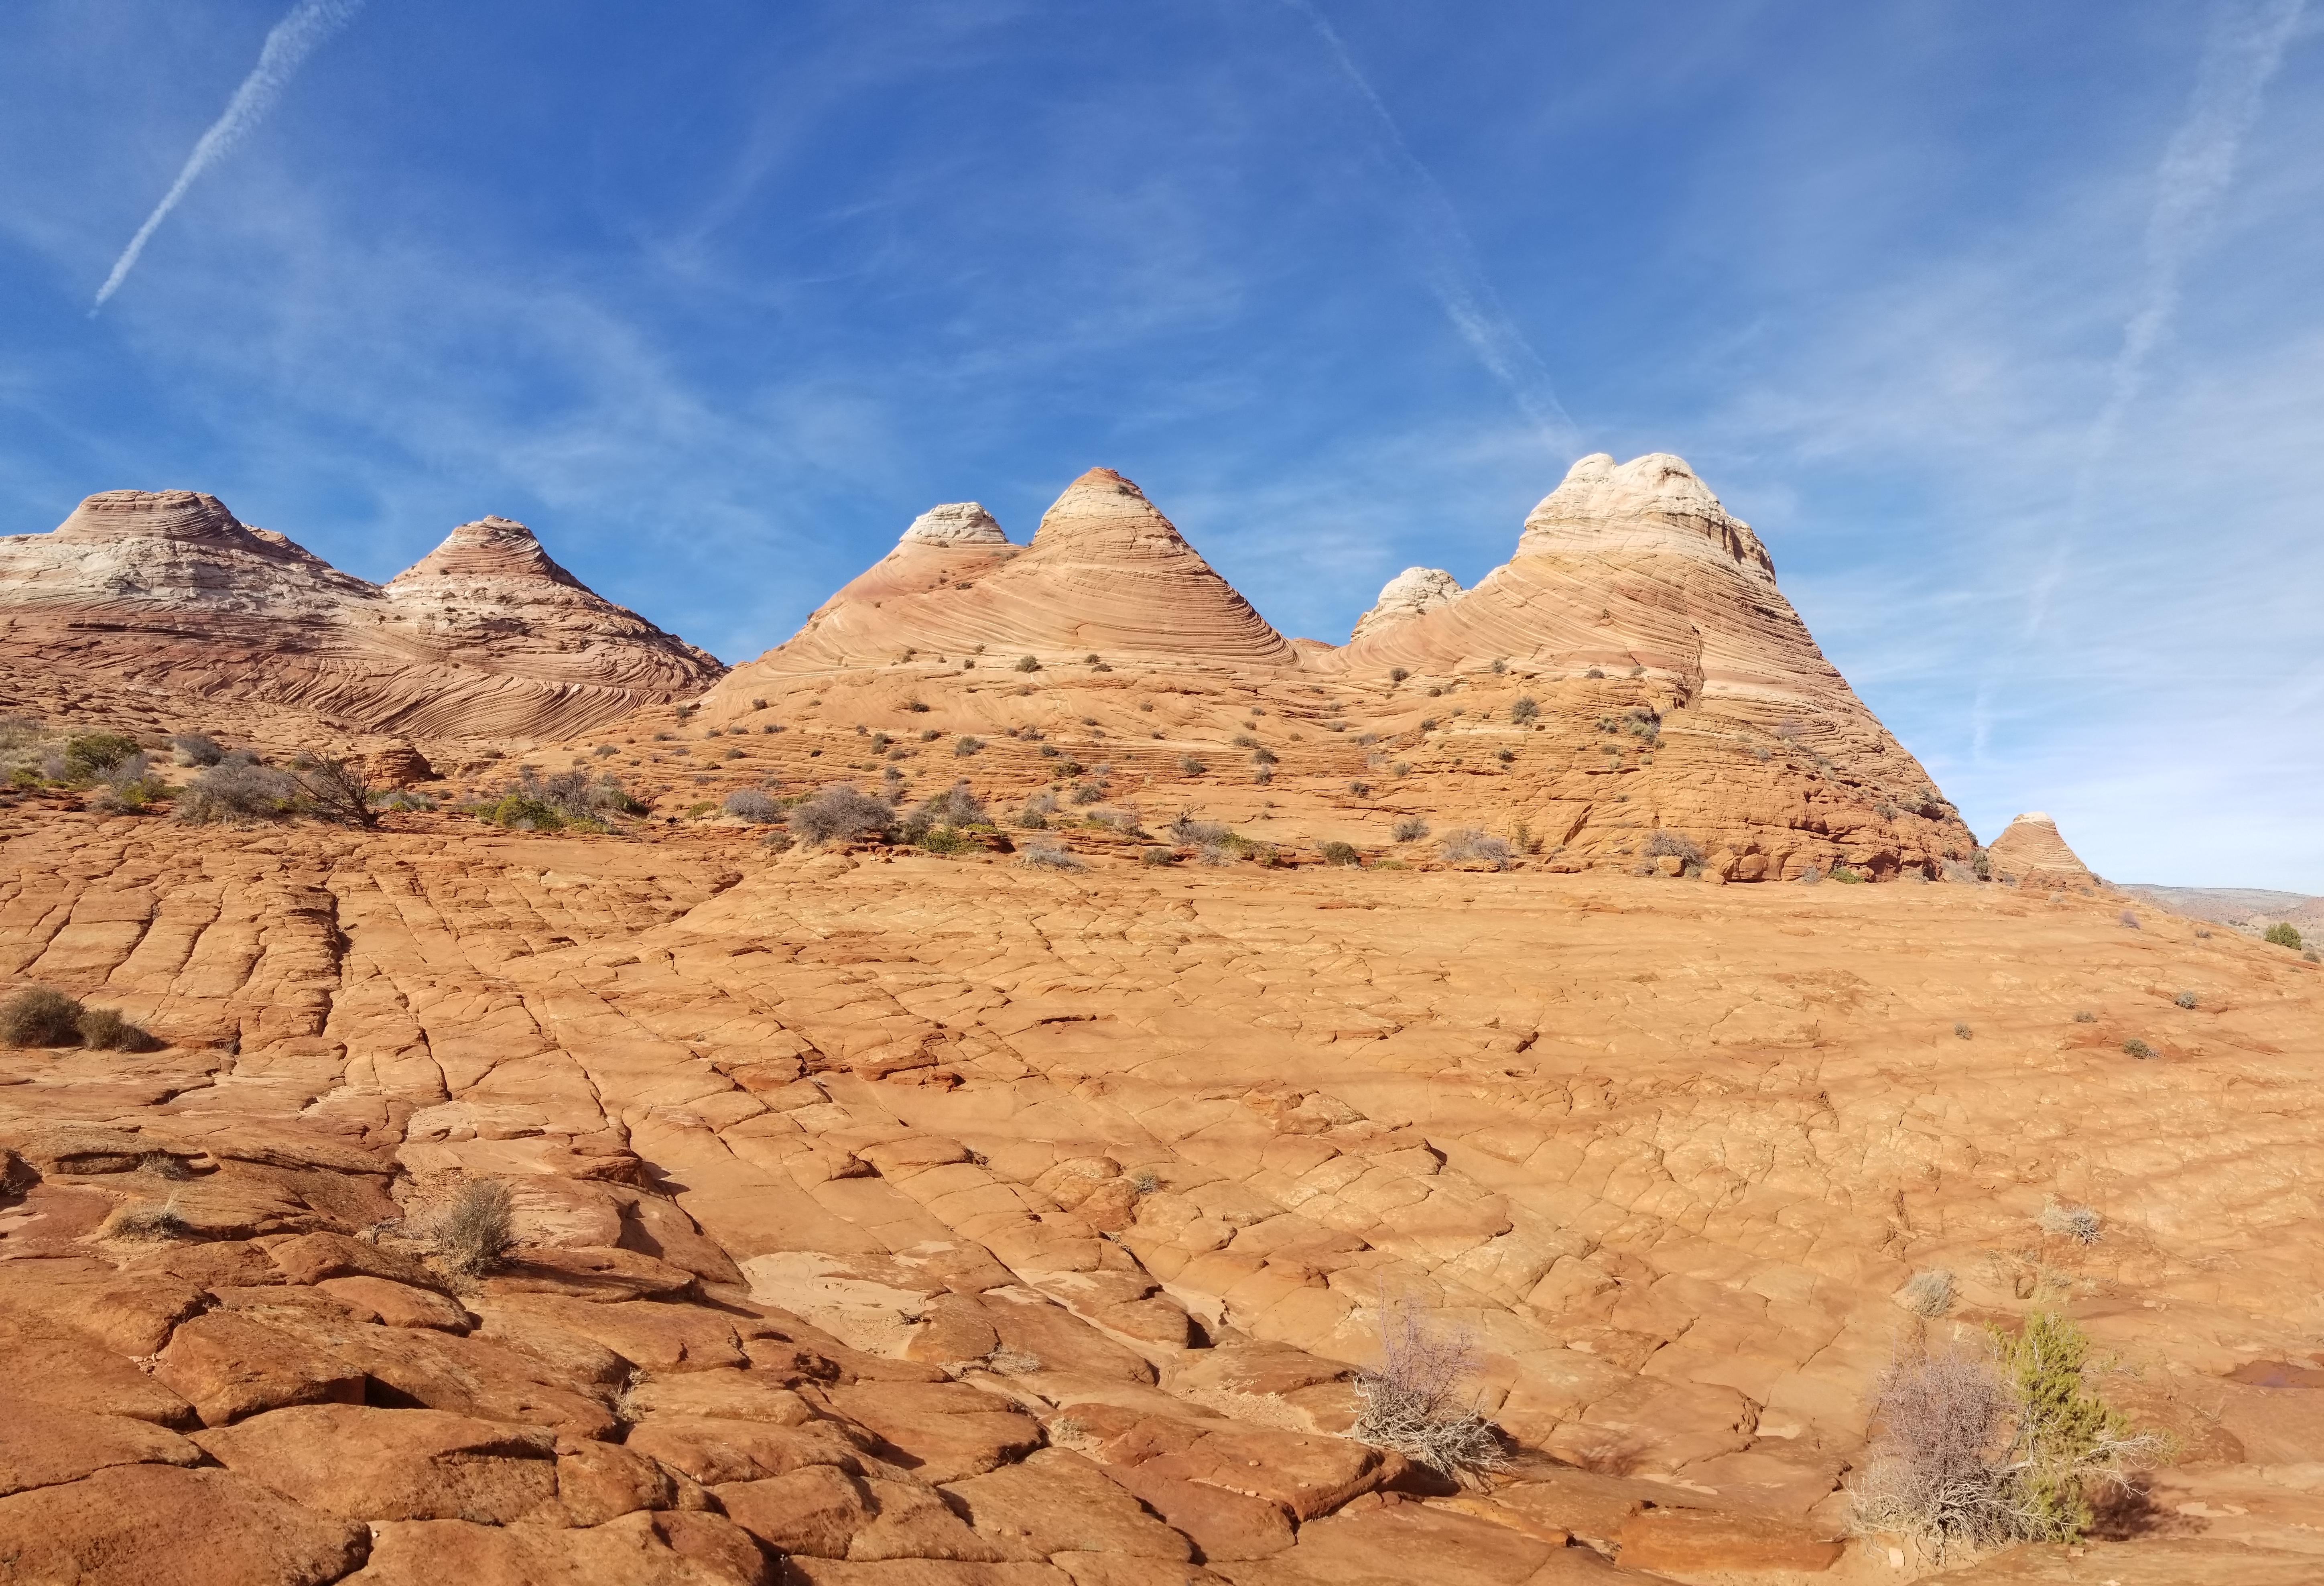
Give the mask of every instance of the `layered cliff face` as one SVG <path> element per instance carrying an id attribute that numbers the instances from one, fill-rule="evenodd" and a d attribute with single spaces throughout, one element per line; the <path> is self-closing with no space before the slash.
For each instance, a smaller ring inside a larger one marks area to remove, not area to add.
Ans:
<path id="1" fill-rule="evenodd" d="M 217 498 L 194 493 L 114 491 L 90 497 L 51 534 L 0 537 L 0 656 L 40 675 L 23 705 L 40 707 L 40 687 L 152 689 L 184 701 L 185 726 L 201 725 L 201 713 L 257 702 L 305 715 L 326 733 L 384 734 L 422 742 L 538 738 L 576 732 L 646 704 L 700 692 L 722 672 L 715 659 L 589 591 L 552 560 L 523 525 L 495 518 L 459 527 L 436 552 L 383 588 L 336 570 L 282 535 L 242 525 Z"/>

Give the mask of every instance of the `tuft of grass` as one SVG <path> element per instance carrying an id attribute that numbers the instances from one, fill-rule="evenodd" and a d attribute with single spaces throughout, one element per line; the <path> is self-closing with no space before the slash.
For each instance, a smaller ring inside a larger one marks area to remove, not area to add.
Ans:
<path id="1" fill-rule="evenodd" d="M 172 1201 L 161 1203 L 145 1203 L 124 1205 L 113 1212 L 99 1231 L 101 1237 L 142 1240 L 170 1240 L 185 1237 L 192 1231 Z"/>
<path id="2" fill-rule="evenodd" d="M 84 1009 L 78 1017 L 77 1027 L 81 1046 L 92 1050 L 138 1053 L 159 1049 L 163 1044 L 145 1029 L 124 1018 L 116 1009 Z"/>
<path id="3" fill-rule="evenodd" d="M 450 1271 L 465 1277 L 481 1277 L 503 1265 L 515 1243 L 512 1198 L 506 1186 L 495 1180 L 473 1180 L 462 1185 L 437 1222 L 433 1241 L 438 1253 Z"/>
<path id="4" fill-rule="evenodd" d="M 84 1010 L 78 1000 L 48 987 L 31 987 L 19 991 L 0 1007 L 0 1039 L 15 1047 L 64 1047 L 77 1044 L 80 1038 L 80 1022 Z"/>
<path id="5" fill-rule="evenodd" d="M 2198 1007 L 2199 1000 L 2196 993 L 2191 991 L 2181 991 L 2174 999 L 2175 1005 L 2183 1010 L 2192 1010 Z"/>
<path id="6" fill-rule="evenodd" d="M 1365 798 L 1370 797 L 1371 790 L 1370 783 L 1361 781 L 1351 781 L 1348 786 L 1348 791 L 1353 798 Z"/>
<path id="7" fill-rule="evenodd" d="M 2070 1239 L 2083 1245 L 2095 1244 L 2100 1237 L 2102 1223 L 2101 1216 L 2089 1207 L 2062 1203 L 2052 1195 L 2036 1219 L 2043 1232 Z"/>
<path id="8" fill-rule="evenodd" d="M 1957 1021 L 1953 1028 L 1953 1033 L 1958 1038 L 1966 1039 L 1972 1039 L 1972 1031 L 1970 1027 L 1965 1022 Z"/>
<path id="9" fill-rule="evenodd" d="M 1951 1308 L 1954 1299 L 1954 1280 L 1950 1272 L 1942 1268 L 1933 1268 L 1915 1273 L 1898 1293 L 1899 1303 L 1914 1314 L 1927 1318 L 1940 1317 Z"/>
<path id="10" fill-rule="evenodd" d="M 1075 871 L 1087 870 L 1087 863 L 1062 844 L 1052 839 L 1030 841 L 1019 858 L 1019 864 L 1029 867 L 1066 871 Z"/>
<path id="11" fill-rule="evenodd" d="M 2097 1014 L 2087 1010 L 2082 1010 L 2073 1014 L 2073 1022 L 2087 1024 L 2097 1022 Z"/>

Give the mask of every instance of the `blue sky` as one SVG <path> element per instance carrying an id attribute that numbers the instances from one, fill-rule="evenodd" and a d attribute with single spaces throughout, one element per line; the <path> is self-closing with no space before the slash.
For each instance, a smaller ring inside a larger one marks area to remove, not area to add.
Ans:
<path id="1" fill-rule="evenodd" d="M 194 486 L 365 577 L 391 576 L 461 521 L 494 512 L 526 520 L 592 586 L 733 660 L 770 647 L 935 501 L 981 499 L 1019 539 L 1067 479 L 1097 463 L 1129 473 L 1278 627 L 1335 641 L 1399 567 L 1441 564 L 1470 582 L 1507 556 L 1523 514 L 1582 451 L 1678 451 L 1766 538 L 1784 586 L 1835 661 L 1989 838 L 2018 809 L 2047 808 L 2097 869 L 2125 881 L 2324 888 L 2324 8 L 2276 0 L 2213 4 L 1389 4 L 1389 0 L 791 4 L 330 0 L 272 103 L 192 181 L 97 315 L 96 292 L 293 9 L 290 0 L 13 0 L 0 23 L 0 532 L 44 530 L 91 490 Z"/>

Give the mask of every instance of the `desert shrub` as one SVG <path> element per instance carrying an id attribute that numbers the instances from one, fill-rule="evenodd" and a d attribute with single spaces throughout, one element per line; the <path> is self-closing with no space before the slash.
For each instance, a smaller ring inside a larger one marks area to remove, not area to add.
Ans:
<path id="1" fill-rule="evenodd" d="M 1228 828 L 1220 823 L 1194 820 L 1182 812 L 1167 829 L 1167 834 L 1175 844 L 1197 846 L 1224 842 L 1229 834 Z"/>
<path id="2" fill-rule="evenodd" d="M 2138 929 L 2142 928 L 2141 921 L 2133 910 L 2126 908 L 2119 915 L 2119 922 L 2125 928 Z"/>
<path id="3" fill-rule="evenodd" d="M 2265 942 L 2297 951 L 2303 947 L 2302 935 L 2288 922 L 2280 922 L 2268 927 L 2262 937 Z"/>
<path id="4" fill-rule="evenodd" d="M 385 812 L 430 812 L 438 808 L 438 801 L 430 795 L 414 790 L 397 788 L 376 795 L 374 807 Z"/>
<path id="5" fill-rule="evenodd" d="M 512 831 L 561 832 L 568 823 L 563 813 L 546 800 L 513 790 L 498 798 L 467 807 L 479 820 Z"/>
<path id="6" fill-rule="evenodd" d="M 502 1264 L 515 1243 L 512 1198 L 506 1186 L 495 1180 L 472 1180 L 461 1186 L 437 1221 L 432 1240 L 438 1256 L 452 1272 L 475 1277 L 489 1273 Z"/>
<path id="7" fill-rule="evenodd" d="M 1834 866 L 1830 872 L 1831 879 L 1838 883 L 1849 885 L 1864 883 L 1866 877 L 1849 866 L 1842 864 Z"/>
<path id="8" fill-rule="evenodd" d="M 1973 1033 L 1970 1027 L 1965 1022 L 1957 1021 L 1953 1027 L 1953 1032 L 1957 1038 L 1967 1039 L 1971 1038 Z"/>
<path id="9" fill-rule="evenodd" d="M 1490 664 L 1490 671 L 1496 675 L 1501 675 L 1506 673 L 1508 669 L 1508 663 L 1506 658 L 1495 658 Z"/>
<path id="10" fill-rule="evenodd" d="M 2194 1010 L 2199 1004 L 2199 1000 L 2196 993 L 2191 991 L 2181 991 L 2174 999 L 2175 1005 L 2183 1010 Z"/>
<path id="11" fill-rule="evenodd" d="M 908 712 L 915 714 L 924 714 L 928 712 L 931 708 L 927 704 L 918 698 L 908 700 L 906 705 Z"/>
<path id="12" fill-rule="evenodd" d="M 907 840 L 927 852 L 942 855 L 950 855 L 974 851 L 982 846 L 974 836 L 950 827 L 937 827 L 922 831 L 916 835 L 907 834 Z"/>
<path id="13" fill-rule="evenodd" d="M 191 1228 L 172 1202 L 124 1204 L 111 1213 L 98 1231 L 101 1237 L 137 1240 L 172 1240 L 189 1234 Z"/>
<path id="14" fill-rule="evenodd" d="M 2154 1049 L 2144 1038 L 2133 1037 L 2123 1042 L 2123 1051 L 2137 1059 L 2150 1059 L 2155 1056 Z"/>
<path id="15" fill-rule="evenodd" d="M 1259 746 L 1258 739 L 1247 733 L 1234 734 L 1230 741 L 1234 747 L 1248 749 L 1255 749 Z"/>
<path id="16" fill-rule="evenodd" d="M 1521 696 L 1511 704 L 1509 714 L 1511 722 L 1518 726 L 1525 726 L 1534 722 L 1539 715 L 1539 704 L 1532 696 Z"/>
<path id="17" fill-rule="evenodd" d="M 1355 1385 L 1361 1409 L 1347 1434 L 1371 1445 L 1393 1451 L 1447 1476 L 1482 1475 L 1506 1467 L 1508 1457 L 1498 1429 L 1461 1396 L 1462 1383 L 1476 1371 L 1477 1352 L 1466 1332 L 1444 1332 L 1433 1328 L 1420 1307 L 1406 1300 L 1381 1307 L 1381 1364 L 1358 1377 Z"/>
<path id="18" fill-rule="evenodd" d="M 1072 803 L 1077 806 L 1086 806 L 1100 802 L 1106 795 L 1106 788 L 1101 783 L 1093 779 L 1074 786 L 1070 796 Z"/>
<path id="19" fill-rule="evenodd" d="M 1021 657 L 1014 665 L 1014 669 L 1021 673 L 1030 673 L 1042 669 L 1041 665 L 1038 659 L 1028 654 Z"/>
<path id="20" fill-rule="evenodd" d="M 169 740 L 173 751 L 173 763 L 182 767 L 207 767 L 217 764 L 225 756 L 225 750 L 216 740 L 204 733 L 193 733 L 177 735 Z"/>
<path id="21" fill-rule="evenodd" d="M 75 1023 L 81 1045 L 89 1049 L 104 1051 L 143 1052 L 157 1050 L 162 1044 L 143 1028 L 124 1018 L 116 1009 L 83 1009 Z"/>
<path id="22" fill-rule="evenodd" d="M 2046 1203 L 2037 1220 L 2043 1232 L 2070 1239 L 2085 1245 L 2097 1243 L 2101 1234 L 2102 1218 L 2092 1208 L 2058 1202 L 2053 1195 Z"/>
<path id="23" fill-rule="evenodd" d="M 1160 846 L 1153 846 L 1145 849 L 1141 854 L 1141 862 L 1152 866 L 1166 866 L 1176 862 L 1177 856 L 1174 850 Z"/>
<path id="24" fill-rule="evenodd" d="M 1367 798 L 1370 796 L 1371 788 L 1369 783 L 1361 781 L 1352 781 L 1348 784 L 1348 790 L 1351 796 L 1360 798 Z"/>
<path id="25" fill-rule="evenodd" d="M 942 737 L 942 730 L 936 728 L 928 728 L 921 731 L 919 734 L 919 740 L 924 742 L 933 742 Z"/>
<path id="26" fill-rule="evenodd" d="M 1086 862 L 1054 839 L 1039 839 L 1029 843 L 1019 857 L 1019 863 L 1031 867 L 1061 871 L 1080 871 L 1087 869 Z"/>
<path id="27" fill-rule="evenodd" d="M 2089 1492 L 2091 1487 L 2121 1484 L 2126 1469 L 2162 1452 L 2161 1438 L 2130 1436 L 2125 1418 L 2089 1390 L 2082 1377 L 2089 1341 L 2074 1322 L 2051 1313 L 2034 1313 L 2015 1338 L 1997 1333 L 2000 1370 L 2015 1423 L 2006 1464 L 2018 1535 L 2028 1541 L 2070 1543 L 2079 1539 L 2091 1522 Z"/>
<path id="28" fill-rule="evenodd" d="M 301 754 L 292 764 L 293 806 L 300 813 L 319 819 L 364 829 L 376 829 L 375 793 L 358 768 L 335 756 Z"/>
<path id="29" fill-rule="evenodd" d="M 1475 828 L 1462 828 L 1448 834 L 1440 847 L 1440 857 L 1447 862 L 1488 862 L 1503 868 L 1515 857 L 1512 846 L 1507 840 Z"/>
<path id="30" fill-rule="evenodd" d="M 1322 844 L 1321 853 L 1325 863 L 1339 866 L 1360 865 L 1360 854 L 1352 845 L 1344 842 L 1333 841 Z"/>
<path id="31" fill-rule="evenodd" d="M 740 788 L 729 793 L 722 803 L 724 813 L 756 825 L 772 825 L 782 818 L 782 809 L 770 794 L 759 788 Z"/>
<path id="32" fill-rule="evenodd" d="M 980 752 L 986 747 L 984 741 L 973 735 L 964 735 L 954 741 L 954 754 L 957 757 L 969 757 Z"/>
<path id="33" fill-rule="evenodd" d="M 1202 845 L 1196 855 L 1197 862 L 1207 867 L 1220 867 L 1231 863 L 1234 856 L 1221 844 L 1213 843 Z"/>
<path id="34" fill-rule="evenodd" d="M 1516 752 L 1508 748 L 1502 748 L 1496 752 L 1496 759 L 1504 766 L 1512 763 L 1517 757 Z"/>
<path id="35" fill-rule="evenodd" d="M 855 842 L 890 832 L 898 818 L 892 806 L 846 783 L 830 785 L 790 807 L 786 823 L 793 835 L 813 847 L 829 842 Z"/>
<path id="36" fill-rule="evenodd" d="M 299 788 L 290 775 L 281 770 L 229 757 L 191 779 L 175 800 L 175 817 L 190 824 L 242 823 L 281 818 L 289 813 Z"/>
<path id="37" fill-rule="evenodd" d="M 2073 1018 L 2073 1021 L 2079 1023 L 2094 1023 L 2098 1020 L 2096 1014 L 2086 1010 L 2077 1011 Z"/>
<path id="38" fill-rule="evenodd" d="M 51 988 L 32 987 L 21 990 L 0 1006 L 0 1037 L 11 1047 L 24 1047 L 69 1046 L 78 1042 L 82 1006 L 77 1000 Z"/>
<path id="39" fill-rule="evenodd" d="M 1428 836 L 1431 829 L 1425 820 L 1416 815 L 1398 819 L 1391 829 L 1394 841 L 1403 844 L 1416 841 Z"/>
<path id="40" fill-rule="evenodd" d="M 592 751 L 593 755 L 601 758 L 613 756 L 619 752 L 617 746 L 610 743 L 602 743 L 595 746 Z"/>
<path id="41" fill-rule="evenodd" d="M 1988 1355 L 1959 1351 L 1895 1360 L 1879 1379 L 1874 1393 L 1875 1433 L 1849 1489 L 1857 1532 L 1912 1535 L 1940 1559 L 1956 1549 L 1973 1549 L 2010 1540 L 2017 1526 L 2007 1479 L 1996 1458 L 2011 1415 L 2006 1390 Z"/>
<path id="42" fill-rule="evenodd" d="M 1028 798 L 1018 814 L 1015 824 L 1022 829 L 1040 830 L 1047 826 L 1049 818 L 1056 813 L 1057 800 L 1056 793 L 1045 791 Z"/>
<path id="43" fill-rule="evenodd" d="M 1388 674 L 1391 682 L 1399 684 L 1411 677 L 1410 669 L 1401 667 L 1396 667 L 1391 669 Z"/>
<path id="44" fill-rule="evenodd" d="M 2324 963 L 2324 953 L 2320 953 L 2318 949 L 2311 947 L 2304 950 L 2302 955 L 2303 961 L 2313 964 Z"/>
<path id="45" fill-rule="evenodd" d="M 1423 733 L 1426 733 L 1435 730 L 1440 724 L 1438 718 L 1427 717 L 1422 719 L 1418 724 L 1418 730 Z"/>
<path id="46" fill-rule="evenodd" d="M 1950 1272 L 1941 1268 L 1918 1272 L 1904 1285 L 1898 1296 L 1904 1308 L 1921 1316 L 1932 1318 L 1941 1315 L 1951 1307 L 1954 1296 L 1954 1280 Z"/>
<path id="47" fill-rule="evenodd" d="M 1271 783 L 1274 774 L 1270 765 L 1261 762 L 1253 769 L 1250 780 L 1252 784 L 1262 786 Z"/>
<path id="48" fill-rule="evenodd" d="M 1393 763 L 1389 769 L 1394 775 L 1400 778 L 1408 775 L 1413 769 L 1409 762 L 1399 761 Z"/>
<path id="49" fill-rule="evenodd" d="M 1272 751 L 1262 745 L 1253 749 L 1250 758 L 1256 765 L 1272 765 L 1277 762 L 1277 757 Z"/>
<path id="50" fill-rule="evenodd" d="M 990 819 L 985 805 L 975 796 L 967 780 L 959 780 L 944 792 L 924 802 L 914 813 L 915 819 L 925 814 L 930 826 L 964 827 L 989 824 Z"/>
<path id="51" fill-rule="evenodd" d="M 1703 850 L 1692 839 L 1679 833 L 1657 829 L 1650 834 L 1646 850 L 1648 858 L 1669 856 L 1677 857 L 1689 865 L 1701 865 L 1704 859 Z"/>
<path id="52" fill-rule="evenodd" d="M 1192 755 L 1182 757 L 1178 762 L 1181 772 L 1188 776 L 1201 776 L 1208 770 L 1208 767 Z"/>
<path id="53" fill-rule="evenodd" d="M 65 744 L 63 766 L 66 780 L 85 781 L 98 779 L 122 761 L 140 752 L 135 739 L 115 733 L 97 733 L 73 737 Z"/>
<path id="54" fill-rule="evenodd" d="M 1803 870 L 1797 880 L 1802 884 L 1817 884 L 1822 880 L 1822 872 L 1816 864 L 1811 863 Z"/>

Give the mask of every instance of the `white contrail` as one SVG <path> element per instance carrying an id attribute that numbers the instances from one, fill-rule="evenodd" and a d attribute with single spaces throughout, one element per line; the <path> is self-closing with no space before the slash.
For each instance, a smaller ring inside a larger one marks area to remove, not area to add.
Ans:
<path id="1" fill-rule="evenodd" d="M 306 58 L 359 13 L 365 0 L 300 0 L 290 14 L 268 33 L 256 65 L 234 94 L 224 112 L 198 142 L 177 179 L 127 244 L 96 296 L 90 312 L 93 317 L 123 283 L 155 231 L 204 171 L 230 151 L 265 116 Z"/>
<path id="2" fill-rule="evenodd" d="M 1553 448 L 1570 452 L 1578 443 L 1579 430 L 1557 398 L 1546 368 L 1516 326 L 1480 264 L 1466 229 L 1429 170 L 1411 151 L 1393 116 L 1333 27 L 1311 0 L 1284 0 L 1309 22 L 1340 69 L 1370 107 L 1395 156 L 1411 175 L 1429 214 L 1416 227 L 1434 252 L 1429 286 L 1449 320 L 1488 370 L 1505 385 L 1517 406 Z"/>
<path id="3" fill-rule="evenodd" d="M 2156 193 L 2144 240 L 2144 281 L 2111 369 L 2108 395 L 2089 434 L 2069 509 L 2067 522 L 2044 576 L 2035 584 L 2026 627 L 2029 636 L 2040 630 L 2087 515 L 2100 468 L 2112 449 L 2123 420 L 2143 388 L 2149 359 L 2166 335 L 2179 302 L 2185 265 L 2208 235 L 2220 200 L 2232 182 L 2242 143 L 2260 115 L 2265 89 L 2301 19 L 2307 0 L 2261 0 L 2224 14 L 2204 55 L 2186 115 L 2168 143 L 2156 172 Z"/>

